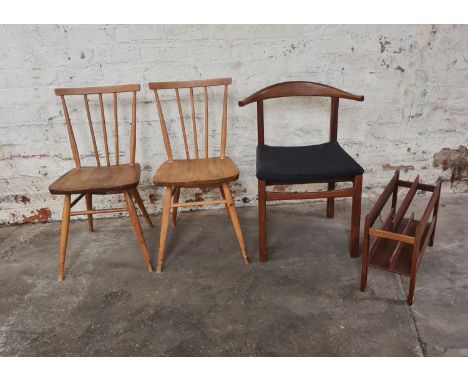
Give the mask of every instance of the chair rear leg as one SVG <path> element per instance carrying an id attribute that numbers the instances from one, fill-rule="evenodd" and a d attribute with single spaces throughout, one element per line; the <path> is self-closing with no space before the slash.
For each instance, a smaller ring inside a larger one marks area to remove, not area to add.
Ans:
<path id="1" fill-rule="evenodd" d="M 359 246 L 360 224 L 361 204 L 362 182 L 362 175 L 354 176 L 353 183 L 353 187 L 354 191 L 352 199 L 352 213 L 351 222 L 350 245 L 350 256 L 354 258 L 359 256 Z"/>
<path id="2" fill-rule="evenodd" d="M 334 198 L 327 198 L 327 218 L 333 218 L 334 216 Z M 328 191 L 334 190 L 335 188 L 335 183 L 334 181 L 332 182 L 328 182 Z"/>
<path id="3" fill-rule="evenodd" d="M 234 201 L 228 183 L 223 183 L 222 185 L 226 202 L 226 206 L 228 210 L 228 214 L 232 222 L 239 244 L 243 258 L 245 264 L 248 264 L 248 258 L 247 254 L 244 240 L 242 232 L 238 218 Z"/>
<path id="4" fill-rule="evenodd" d="M 147 223 L 150 227 L 154 227 L 154 226 L 145 207 L 140 194 L 137 188 L 133 189 L 133 195 L 135 200 L 145 219 Z"/>
<path id="5" fill-rule="evenodd" d="M 92 210 L 92 194 L 87 194 L 85 195 L 86 201 L 86 206 L 87 210 Z M 88 222 L 88 226 L 89 232 L 93 232 L 93 218 L 92 214 L 88 214 L 87 217 Z"/>
<path id="6" fill-rule="evenodd" d="M 173 203 L 177 203 L 179 202 L 180 192 L 180 187 L 176 187 L 174 192 L 173 199 Z M 173 207 L 172 210 L 172 221 L 174 227 L 176 225 L 177 217 L 177 213 L 178 207 Z"/>
<path id="7" fill-rule="evenodd" d="M 169 222 L 170 211 L 171 207 L 172 191 L 172 187 L 166 187 L 166 191 L 165 194 L 162 214 L 161 221 L 161 228 L 159 245 L 157 265 L 157 273 L 161 273 L 164 259 L 164 254 L 165 244 Z"/>
<path id="8" fill-rule="evenodd" d="M 128 190 L 124 192 L 124 195 L 126 203 L 129 214 L 137 239 L 139 242 L 144 260 L 146 264 L 148 271 L 152 273 L 152 266 L 151 261 L 146 244 L 143 233 L 133 201 L 131 193 L 134 190 Z"/>
<path id="9" fill-rule="evenodd" d="M 259 225 L 259 258 L 261 262 L 267 261 L 267 250 L 266 227 L 266 182 L 259 179 L 258 184 L 258 203 Z"/>
<path id="10" fill-rule="evenodd" d="M 68 237 L 69 229 L 70 218 L 71 202 L 71 195 L 65 195 L 63 208 L 62 213 L 61 232 L 60 241 L 60 245 L 59 260 L 57 274 L 58 281 L 63 281 L 64 277 L 64 268 Z"/>

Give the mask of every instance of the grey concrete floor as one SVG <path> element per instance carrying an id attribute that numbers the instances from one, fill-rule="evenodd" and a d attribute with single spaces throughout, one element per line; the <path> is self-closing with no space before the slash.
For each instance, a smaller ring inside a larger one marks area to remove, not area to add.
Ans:
<path id="1" fill-rule="evenodd" d="M 174 356 L 384 356 L 468 355 L 468 243 L 466 214 L 468 197 L 443 197 L 435 246 L 428 249 L 418 274 L 415 302 L 412 309 L 405 304 L 406 277 L 370 269 L 368 288 L 364 293 L 359 291 L 360 259 L 351 259 L 348 254 L 350 208 L 346 201 L 337 201 L 335 219 L 325 219 L 325 203 L 272 206 L 268 208 L 268 234 L 269 262 L 258 263 L 256 208 L 242 208 L 238 211 L 251 261 L 250 265 L 244 266 L 231 224 L 223 210 L 180 213 L 177 227 L 169 230 L 165 268 L 161 274 L 147 272 L 128 218 L 96 220 L 94 233 L 88 233 L 86 221 L 71 223 L 65 281 L 59 284 L 55 279 L 59 234 L 59 223 L 4 227 L 0 229 L 0 355 L 39 356 L 71 355 Z M 159 216 L 154 216 L 155 229 L 142 225 L 154 261 L 159 235 Z M 363 201 L 363 216 L 368 210 L 370 201 Z M 422 205 L 424 198 L 418 198 L 417 203 Z"/>

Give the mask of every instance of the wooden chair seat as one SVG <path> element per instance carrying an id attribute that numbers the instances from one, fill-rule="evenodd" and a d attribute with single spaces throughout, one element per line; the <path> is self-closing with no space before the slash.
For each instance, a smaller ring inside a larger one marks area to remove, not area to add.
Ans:
<path id="1" fill-rule="evenodd" d="M 158 169 L 154 177 L 154 184 L 158 186 L 171 186 L 194 187 L 212 184 L 219 184 L 238 179 L 239 175 L 239 169 L 231 159 L 227 157 L 222 158 L 216 157 L 211 158 L 183 160 L 169 160 L 163 163 Z"/>
<path id="2" fill-rule="evenodd" d="M 107 167 L 84 167 L 72 169 L 62 176 L 49 186 L 49 191 L 53 194 L 111 193 L 112 192 L 118 192 L 136 187 L 138 185 L 140 177 L 140 166 L 138 163 L 133 166 L 129 164 L 127 165 L 115 165 Z"/>
<path id="3" fill-rule="evenodd" d="M 364 173 L 363 168 L 335 141 L 325 143 L 316 145 L 289 147 L 258 145 L 257 150 L 257 176 L 258 180 L 273 181 L 312 181 L 343 178 L 351 178 Z"/>

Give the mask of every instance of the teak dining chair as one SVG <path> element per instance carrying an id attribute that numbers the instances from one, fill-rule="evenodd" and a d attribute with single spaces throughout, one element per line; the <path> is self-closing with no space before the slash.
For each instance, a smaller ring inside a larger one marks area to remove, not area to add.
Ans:
<path id="1" fill-rule="evenodd" d="M 352 197 L 352 210 L 350 244 L 350 257 L 358 257 L 361 202 L 362 178 L 364 171 L 360 165 L 344 151 L 337 141 L 338 115 L 339 98 L 343 98 L 357 101 L 363 101 L 365 97 L 351 94 L 333 87 L 317 83 L 301 81 L 295 81 L 275 84 L 260 90 L 238 103 L 242 107 L 253 102 L 257 102 L 257 124 L 258 131 L 257 164 L 259 218 L 259 257 L 262 262 L 267 261 L 266 222 L 266 201 L 327 198 L 327 218 L 334 218 L 334 197 Z M 292 147 L 274 146 L 264 145 L 264 118 L 263 101 L 274 98 L 296 96 L 318 96 L 331 98 L 330 141 L 324 144 Z M 328 183 L 328 191 L 308 192 L 276 192 L 266 191 L 266 186 L 275 185 L 302 184 L 309 183 Z M 352 182 L 353 186 L 341 189 L 335 189 L 336 182 Z"/>
<path id="2" fill-rule="evenodd" d="M 173 224 L 176 225 L 177 207 L 224 204 L 234 227 L 244 261 L 247 265 L 248 261 L 246 249 L 234 202 L 229 185 L 230 181 L 237 180 L 239 176 L 239 170 L 233 161 L 226 156 L 228 86 L 232 84 L 232 78 L 220 78 L 205 80 L 166 82 L 155 82 L 149 83 L 149 88 L 153 89 L 166 152 L 167 160 L 158 169 L 154 177 L 154 184 L 165 188 L 165 193 L 161 223 L 161 230 L 157 266 L 157 272 L 161 272 L 163 264 L 165 243 L 168 227 L 170 211 L 172 207 Z M 169 135 L 158 91 L 169 90 L 175 91 L 175 95 L 186 159 L 174 159 Z M 221 126 L 221 135 L 219 156 L 210 156 L 209 151 L 208 87 L 224 86 Z M 222 198 L 218 200 L 185 202 L 179 202 L 181 188 L 195 188 L 198 187 L 218 187 Z M 199 154 L 196 117 L 194 88 L 203 88 L 204 112 L 204 152 Z M 193 144 L 192 154 L 190 151 L 179 89 L 188 89 L 190 102 Z"/>
<path id="3" fill-rule="evenodd" d="M 53 194 L 64 195 L 64 203 L 62 215 L 60 247 L 58 270 L 58 281 L 63 280 L 70 216 L 87 215 L 89 232 L 93 232 L 93 215 L 98 214 L 128 211 L 137 238 L 140 244 L 141 249 L 148 271 L 152 272 L 152 265 L 133 200 L 135 200 L 148 224 L 153 225 L 137 189 L 140 178 L 140 165 L 135 162 L 136 140 L 136 93 L 141 89 L 139 84 L 78 88 L 61 88 L 55 89 L 55 95 L 60 96 L 64 114 L 73 157 L 75 164 L 75 168 L 66 173 L 49 186 L 49 191 Z M 79 96 L 83 97 L 96 166 L 82 166 L 79 152 L 68 110 L 65 96 Z M 130 135 L 129 163 L 120 164 L 118 109 L 118 97 L 119 93 L 132 93 L 132 117 Z M 88 99 L 88 95 L 98 95 L 105 155 L 105 165 L 101 165 L 101 156 L 99 152 Z M 113 100 L 114 146 L 115 165 L 111 165 L 105 117 L 105 110 L 103 98 L 104 94 L 111 94 Z M 106 209 L 92 209 L 92 195 L 120 194 L 123 193 L 127 207 Z M 85 196 L 87 210 L 71 212 L 71 208 L 77 204 Z M 79 194 L 75 200 L 71 201 L 72 194 Z"/>

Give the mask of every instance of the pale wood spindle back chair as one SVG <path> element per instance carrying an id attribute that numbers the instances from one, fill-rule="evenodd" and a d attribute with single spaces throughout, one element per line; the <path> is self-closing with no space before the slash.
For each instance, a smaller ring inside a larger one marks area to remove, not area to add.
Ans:
<path id="1" fill-rule="evenodd" d="M 258 135 L 257 158 L 258 195 L 259 215 L 259 257 L 262 262 L 267 261 L 266 226 L 266 201 L 327 198 L 327 218 L 334 218 L 334 197 L 352 197 L 352 210 L 350 244 L 350 257 L 358 257 L 361 203 L 362 175 L 364 171 L 360 165 L 343 150 L 337 141 L 339 98 L 357 101 L 364 101 L 364 96 L 355 95 L 333 87 L 317 83 L 302 81 L 294 81 L 274 84 L 258 91 L 238 103 L 242 107 L 253 102 L 257 102 L 257 127 Z M 289 147 L 281 146 L 269 146 L 264 144 L 264 100 L 286 97 L 299 97 L 297 96 L 327 97 L 331 98 L 330 133 L 330 142 L 318 145 Z M 267 191 L 265 186 L 274 185 L 303 184 L 309 183 L 327 183 L 328 191 L 310 192 L 281 192 Z M 352 187 L 335 190 L 335 182 L 352 182 Z"/>
<path id="2" fill-rule="evenodd" d="M 137 92 L 141 89 L 139 84 L 78 88 L 61 88 L 55 89 L 55 95 L 60 96 L 73 157 L 75 164 L 75 168 L 66 173 L 49 186 L 50 193 L 65 196 L 62 217 L 62 221 L 58 270 L 58 280 L 63 280 L 65 259 L 69 227 L 70 216 L 87 215 L 89 232 L 93 232 L 93 215 L 98 214 L 128 211 L 137 238 L 139 242 L 148 271 L 152 271 L 152 265 L 133 200 L 135 200 L 148 224 L 153 226 L 137 188 L 140 178 L 140 165 L 135 161 L 136 143 L 136 102 Z M 93 151 L 96 162 L 96 166 L 82 166 L 81 159 L 67 105 L 66 97 L 79 96 L 83 98 Z M 129 163 L 121 164 L 119 158 L 119 151 L 118 93 L 132 93 L 132 112 L 129 155 Z M 92 194 L 119 194 L 123 193 L 127 207 L 106 209 L 92 209 Z M 101 163 L 101 156 L 99 152 L 89 104 L 89 96 L 98 96 L 104 151 L 105 164 Z M 103 95 L 112 96 L 113 108 L 113 127 L 115 158 L 115 164 L 111 164 L 110 144 L 106 125 L 105 108 Z M 85 195 L 86 201 L 86 211 L 71 211 L 72 207 L 76 205 Z M 71 200 L 72 194 L 79 194 L 75 200 Z"/>
<path id="3" fill-rule="evenodd" d="M 167 156 L 167 160 L 158 169 L 154 178 L 154 185 L 166 188 L 162 214 L 161 231 L 157 267 L 157 272 L 162 271 L 165 244 L 171 207 L 172 208 L 173 224 L 176 225 L 177 207 L 224 204 L 231 220 L 240 246 L 244 262 L 248 263 L 245 245 L 229 183 L 239 178 L 239 170 L 232 160 L 226 156 L 228 86 L 232 84 L 232 78 L 220 78 L 219 79 L 167 82 L 155 82 L 149 83 L 149 88 L 153 90 L 164 143 Z M 176 101 L 185 153 L 185 159 L 174 159 L 173 152 L 164 114 L 159 91 L 174 91 Z M 220 86 L 224 88 L 222 108 L 220 147 L 219 156 L 215 157 L 209 155 L 209 103 L 208 88 Z M 187 188 L 202 187 L 218 187 L 221 194 L 221 199 L 208 201 L 179 202 L 180 192 L 181 187 Z M 197 129 L 197 122 L 194 89 L 203 88 L 204 115 L 203 135 L 204 137 L 201 154 L 199 149 Z M 182 90 L 188 91 L 190 102 L 190 118 L 192 127 L 193 147 L 191 151 L 182 105 L 181 98 Z"/>

